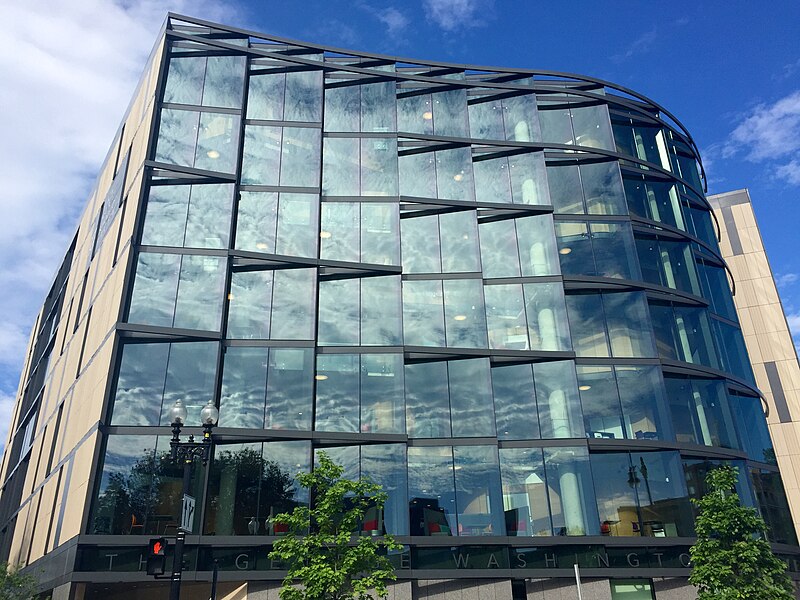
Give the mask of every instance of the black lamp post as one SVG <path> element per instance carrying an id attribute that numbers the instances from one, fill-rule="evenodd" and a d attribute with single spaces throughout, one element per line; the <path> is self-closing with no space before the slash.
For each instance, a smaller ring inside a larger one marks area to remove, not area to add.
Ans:
<path id="1" fill-rule="evenodd" d="M 189 492 L 191 480 L 191 468 L 195 458 L 200 458 L 204 466 L 210 458 L 212 441 L 211 432 L 219 417 L 219 412 L 212 399 L 203 407 L 200 414 L 203 431 L 202 441 L 194 442 L 194 435 L 189 435 L 188 441 L 182 442 L 180 438 L 181 429 L 185 424 L 187 416 L 187 411 L 181 400 L 177 400 L 170 412 L 172 423 L 171 455 L 173 462 L 183 463 L 182 503 L 181 526 L 177 530 L 170 591 L 170 600 L 179 600 L 183 563 L 183 556 L 185 537 L 184 521 L 185 499 Z"/>

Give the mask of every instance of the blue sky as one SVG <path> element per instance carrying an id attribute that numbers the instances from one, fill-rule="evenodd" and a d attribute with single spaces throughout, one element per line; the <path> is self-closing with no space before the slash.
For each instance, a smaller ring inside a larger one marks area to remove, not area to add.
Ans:
<path id="1" fill-rule="evenodd" d="M 0 5 L 6 45 L 15 51 L 0 53 L 0 109 L 5 118 L 0 166 L 0 293 L 0 445 L 4 440 L 30 328 L 62 257 L 167 10 L 301 40 L 414 58 L 575 72 L 599 77 L 633 88 L 665 106 L 687 126 L 702 151 L 712 193 L 748 187 L 795 339 L 800 342 L 800 262 L 796 229 L 800 219 L 800 8 L 798 0 L 674 2 L 458 0 L 312 0 L 296 1 L 251 0 L 30 0 Z"/>

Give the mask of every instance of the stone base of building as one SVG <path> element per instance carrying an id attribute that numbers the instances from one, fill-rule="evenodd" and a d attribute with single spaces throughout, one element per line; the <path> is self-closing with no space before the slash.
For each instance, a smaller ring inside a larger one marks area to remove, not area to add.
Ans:
<path id="1" fill-rule="evenodd" d="M 547 578 L 522 580 L 500 579 L 443 579 L 400 581 L 390 586 L 388 600 L 576 600 L 578 596 L 575 580 L 566 578 Z M 582 597 L 589 600 L 696 600 L 696 589 L 683 578 L 629 579 L 585 578 L 581 583 Z M 66 583 L 52 590 L 52 600 L 167 600 L 169 593 L 169 582 L 140 583 Z M 217 590 L 217 600 L 279 600 L 280 582 L 252 582 L 219 582 Z M 210 583 L 185 582 L 182 586 L 181 600 L 208 600 L 210 596 Z"/>

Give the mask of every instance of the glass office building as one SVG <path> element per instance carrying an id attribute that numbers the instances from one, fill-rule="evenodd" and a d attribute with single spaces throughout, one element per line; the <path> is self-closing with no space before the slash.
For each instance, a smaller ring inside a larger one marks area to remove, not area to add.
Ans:
<path id="1" fill-rule="evenodd" d="M 405 549 L 392 556 L 399 577 L 391 593 L 410 599 L 478 593 L 517 599 L 574 592 L 573 565 L 579 565 L 588 591 L 599 599 L 690 598 L 688 548 L 694 540 L 692 499 L 704 494 L 704 473 L 720 463 L 738 466 L 741 499 L 758 508 L 769 524 L 769 539 L 796 572 L 797 543 L 756 384 L 744 345 L 695 143 L 680 122 L 665 109 L 634 91 L 594 78 L 546 71 L 501 69 L 402 59 L 322 47 L 170 15 L 34 330 L 2 471 L 0 522 L 3 558 L 41 570 L 54 598 L 166 598 L 166 585 L 145 575 L 143 561 L 147 539 L 177 532 L 182 473 L 169 459 L 169 412 L 177 399 L 188 405 L 190 433 L 209 398 L 220 408 L 209 467 L 194 466 L 192 485 L 199 514 L 187 539 L 185 593 L 206 595 L 214 560 L 221 569 L 224 592 L 271 599 L 283 572 L 266 557 L 278 531 L 268 517 L 309 501 L 291 478 L 313 467 L 315 450 L 325 449 L 351 477 L 370 476 L 390 498 L 359 535 L 395 534 Z"/>

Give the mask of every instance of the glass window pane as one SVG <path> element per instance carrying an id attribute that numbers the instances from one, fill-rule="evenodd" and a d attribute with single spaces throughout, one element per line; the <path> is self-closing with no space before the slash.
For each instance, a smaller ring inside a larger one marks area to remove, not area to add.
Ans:
<path id="1" fill-rule="evenodd" d="M 313 339 L 314 332 L 315 308 L 316 269 L 285 269 L 276 271 L 274 284 L 271 335 L 271 339 Z"/>
<path id="2" fill-rule="evenodd" d="M 506 139 L 505 136 L 503 118 L 503 108 L 500 100 L 491 100 L 468 105 L 468 109 L 470 132 L 470 137 L 477 139 L 499 140 Z"/>
<path id="3" fill-rule="evenodd" d="M 598 276 L 637 280 L 641 278 L 631 226 L 629 223 L 605 223 L 591 222 L 590 226 L 592 246 L 594 256 L 596 273 Z"/>
<path id="4" fill-rule="evenodd" d="M 503 99 L 503 114 L 505 125 L 506 140 L 522 142 L 528 142 L 542 140 L 535 98 L 533 94 L 526 94 Z"/>
<path id="5" fill-rule="evenodd" d="M 138 323 L 168 327 L 172 327 L 173 322 L 181 259 L 181 255 L 149 253 L 140 253 L 138 258 L 135 277 L 128 318 L 128 322 Z"/>
<path id="6" fill-rule="evenodd" d="M 455 446 L 453 450 L 457 513 L 458 511 L 458 534 L 462 536 L 489 535 L 504 535 L 504 515 L 502 507 L 501 486 L 497 448 L 493 446 Z"/>
<path id="7" fill-rule="evenodd" d="M 624 439 L 620 402 L 614 371 L 611 367 L 578 366 L 577 371 L 581 402 L 587 437 L 602 439 Z"/>
<path id="8" fill-rule="evenodd" d="M 610 356 L 604 318 L 602 301 L 600 295 L 594 294 L 571 294 L 566 296 L 566 304 L 569 317 L 572 344 L 577 356 L 581 357 L 585 356 L 606 357 Z"/>
<path id="9" fill-rule="evenodd" d="M 226 279 L 226 258 L 213 256 L 198 256 L 184 255 L 182 259 L 173 326 L 177 328 L 217 331 L 220 329 L 223 295 Z"/>
<path id="10" fill-rule="evenodd" d="M 320 257 L 324 259 L 339 260 L 353 262 L 360 262 L 359 231 L 360 218 L 359 213 L 360 204 L 353 202 L 322 202 L 320 245 Z"/>
<path id="11" fill-rule="evenodd" d="M 348 279 L 344 280 L 322 280 L 319 285 L 319 303 L 318 344 L 323 345 L 359 345 L 359 279 Z"/>
<path id="12" fill-rule="evenodd" d="M 673 377 L 666 377 L 665 382 L 677 442 L 734 448 L 738 446 L 723 382 L 717 380 L 685 379 Z"/>
<path id="13" fill-rule="evenodd" d="M 198 112 L 163 108 L 161 112 L 161 118 L 156 153 L 156 161 L 183 166 L 193 167 L 200 115 Z"/>
<path id="14" fill-rule="evenodd" d="M 398 196 L 398 172 L 397 143 L 395 138 L 362 138 L 360 146 L 361 158 L 360 167 L 360 196 Z"/>
<path id="15" fill-rule="evenodd" d="M 494 159 L 477 161 L 473 163 L 475 182 L 475 191 L 476 201 L 480 203 L 512 203 L 511 183 L 508 157 Z"/>
<path id="16" fill-rule="evenodd" d="M 283 131 L 280 171 L 280 186 L 315 187 L 319 184 L 320 160 L 320 146 L 321 130 L 314 128 L 292 127 L 285 127 Z"/>
<path id="17" fill-rule="evenodd" d="M 444 199 L 471 201 L 475 201 L 475 188 L 473 183 L 471 149 L 467 146 L 453 149 L 435 152 L 436 166 L 437 198 Z"/>
<path id="18" fill-rule="evenodd" d="M 608 334 L 610 340 L 612 357 L 655 357 L 656 353 L 646 300 L 644 292 L 630 292 L 628 293 L 611 293 L 602 295 Z"/>
<path id="19" fill-rule="evenodd" d="M 324 95 L 325 117 L 324 130 L 334 132 L 359 132 L 361 86 L 355 85 L 349 85 L 345 87 L 326 87 Z M 329 83 L 341 83 L 341 80 L 330 80 Z"/>
<path id="20" fill-rule="evenodd" d="M 307 71 L 286 72 L 286 86 L 284 108 L 284 120 L 310 122 L 321 121 L 322 115 L 322 71 L 317 70 Z"/>
<path id="21" fill-rule="evenodd" d="M 322 194 L 326 196 L 359 196 L 359 138 L 324 138 Z"/>
<path id="22" fill-rule="evenodd" d="M 484 290 L 486 302 L 489 343 L 489 348 L 523 350 L 529 350 L 528 326 L 525 311 L 525 305 L 521 283 L 512 285 L 497 285 L 485 286 Z"/>
<path id="23" fill-rule="evenodd" d="M 557 249 L 552 216 L 548 215 L 540 215 L 515 220 L 518 239 L 520 261 L 523 276 L 539 276 L 560 274 L 559 257 Z"/>
<path id="24" fill-rule="evenodd" d="M 451 447 L 408 447 L 408 481 L 410 532 L 412 536 L 451 536 L 457 534 L 456 519 L 455 486 L 453 464 L 453 456 Z"/>
<path id="25" fill-rule="evenodd" d="M 180 57 L 172 56 L 169 62 L 169 68 L 163 102 L 181 104 L 200 105 L 201 101 L 207 57 Z"/>
<path id="26" fill-rule="evenodd" d="M 404 385 L 403 376 L 403 354 L 363 354 L 361 358 L 361 399 L 360 432 L 365 433 L 405 433 Z"/>
<path id="27" fill-rule="evenodd" d="M 618 162 L 608 162 L 580 165 L 580 172 L 583 189 L 586 200 L 587 212 L 591 214 L 627 214 L 627 209 Z"/>
<path id="28" fill-rule="evenodd" d="M 566 351 L 571 349 L 570 331 L 567 325 L 567 315 L 563 287 L 560 283 L 530 283 L 523 286 L 526 309 L 530 346 L 532 350 L 553 351 Z"/>
<path id="29" fill-rule="evenodd" d="M 492 437 L 495 433 L 489 359 L 485 358 L 475 359 L 450 361 L 448 365 L 449 385 L 452 412 L 455 417 L 452 424 L 452 437 Z"/>
<path id="30" fill-rule="evenodd" d="M 560 166 L 547 166 L 547 178 L 549 186 L 550 197 L 556 213 L 584 213 L 583 194 L 578 166 L 573 165 L 564 165 Z"/>
<path id="31" fill-rule="evenodd" d="M 412 273 L 441 273 L 441 254 L 439 232 L 439 218 L 435 215 L 400 219 L 403 272 Z"/>
<path id="32" fill-rule="evenodd" d="M 431 94 L 433 101 L 433 122 L 435 135 L 454 137 L 467 137 L 467 118 L 466 89 L 462 88 L 453 90 Z"/>
<path id="33" fill-rule="evenodd" d="M 359 376 L 360 370 L 359 355 L 331 354 L 317 356 L 317 372 L 315 376 L 317 381 L 315 423 L 315 431 L 359 432 Z"/>
<path id="34" fill-rule="evenodd" d="M 544 448 L 545 473 L 548 488 L 554 535 L 580 536 L 585 535 L 599 535 L 598 517 L 588 453 L 585 447 Z"/>
<path id="35" fill-rule="evenodd" d="M 201 423 L 200 411 L 212 397 L 215 384 L 218 349 L 217 342 L 187 342 L 171 344 L 162 404 L 160 425 L 170 425 L 170 412 L 176 401 L 180 399 L 186 407 L 188 412 L 187 423 Z"/>
<path id="36" fill-rule="evenodd" d="M 376 529 L 394 535 L 409 535 L 408 492 L 406 456 L 406 447 L 401 444 L 378 444 L 361 446 L 361 471 L 362 477 L 368 477 L 374 482 L 380 485 L 389 497 L 383 507 L 383 526 Z"/>
<path id="37" fill-rule="evenodd" d="M 555 223 L 556 240 L 559 250 L 560 265 L 562 273 L 569 275 L 595 275 L 596 271 L 592 249 L 592 244 L 587 223 L 579 222 L 560 222 Z"/>
<path id="38" fill-rule="evenodd" d="M 369 277 L 361 280 L 361 312 L 360 317 L 361 345 L 394 346 L 402 345 L 401 296 L 401 276 L 390 276 L 388 277 Z M 342 301 L 340 297 L 339 301 L 340 311 Z"/>
<path id="39" fill-rule="evenodd" d="M 186 185 L 182 186 L 151 186 L 148 196 L 146 216 L 142 236 L 142 245 L 170 246 L 179 247 L 184 246 L 185 228 L 188 212 L 190 191 L 192 186 Z"/>
<path id="40" fill-rule="evenodd" d="M 483 268 L 483 273 L 485 278 L 506 277 L 520 277 L 520 261 L 517 246 L 517 236 L 514 219 L 499 221 L 487 222 L 479 224 L 480 236 L 481 261 Z"/>
<path id="41" fill-rule="evenodd" d="M 271 348 L 269 352 L 269 362 L 267 382 L 264 429 L 310 430 L 312 417 L 312 397 L 313 349 Z"/>
<path id="42" fill-rule="evenodd" d="M 487 331 L 483 297 L 483 290 L 482 281 L 478 279 L 468 279 L 464 280 L 446 280 L 442 282 L 444 287 L 444 317 L 447 345 L 449 347 L 476 348 L 487 348 Z"/>
<path id="43" fill-rule="evenodd" d="M 679 452 L 665 452 L 632 453 L 631 458 L 633 465 L 631 479 L 638 496 L 638 501 L 641 508 L 642 534 L 646 536 L 661 537 L 686 537 L 694 535 L 692 507 L 689 501 Z"/>
<path id="44" fill-rule="evenodd" d="M 247 106 L 247 118 L 258 120 L 283 120 L 286 73 L 270 73 L 266 74 L 253 75 L 249 76 L 249 88 Z"/>
<path id="45" fill-rule="evenodd" d="M 125 344 L 122 348 L 122 355 L 117 382 L 112 419 L 113 425 L 140 425 L 157 424 L 159 417 L 170 344 Z"/>
<path id="46" fill-rule="evenodd" d="M 396 81 L 386 81 L 378 83 L 369 84 L 360 86 L 361 92 L 361 132 L 392 132 L 397 131 L 396 118 Z"/>
<path id="47" fill-rule="evenodd" d="M 679 355 L 684 361 L 719 368 L 719 364 L 714 347 L 709 320 L 706 309 L 673 306 L 676 337 L 679 343 Z"/>
<path id="48" fill-rule="evenodd" d="M 182 245 L 187 247 L 208 248 L 227 248 L 229 244 L 230 230 L 230 223 L 234 188 L 233 184 L 218 184 L 216 185 L 197 185 L 191 186 L 191 195 L 188 208 L 185 239 Z"/>
<path id="49" fill-rule="evenodd" d="M 571 107 L 572 124 L 577 145 L 615 150 L 615 146 L 609 118 L 607 105 L 597 105 L 595 106 Z"/>
<path id="50" fill-rule="evenodd" d="M 570 361 L 554 361 L 556 362 L 537 363 L 533 365 L 540 425 L 542 438 L 546 439 L 555 438 L 584 438 L 585 435 L 574 363 Z"/>
<path id="51" fill-rule="evenodd" d="M 276 230 L 278 207 L 278 194 L 273 192 L 257 192 L 241 191 L 238 206 L 238 213 L 236 227 L 236 237 L 235 248 L 256 252 L 275 253 Z"/>
<path id="52" fill-rule="evenodd" d="M 272 127 L 247 125 L 245 129 L 245 136 L 241 172 L 241 185 L 278 185 L 279 181 L 282 127 Z"/>
<path id="53" fill-rule="evenodd" d="M 218 425 L 222 427 L 235 427 L 260 429 L 264 427 L 264 418 L 268 357 L 268 348 L 230 347 L 225 350 L 219 420 Z"/>
<path id="54" fill-rule="evenodd" d="M 399 231 L 400 227 L 399 206 L 395 203 L 361 203 L 361 261 L 374 264 L 391 265 L 400 265 L 400 255 Z"/>
<path id="55" fill-rule="evenodd" d="M 398 130 L 403 132 L 429 134 L 433 134 L 433 112 L 430 94 L 419 94 L 412 96 L 406 96 L 397 98 L 397 106 Z"/>
<path id="56" fill-rule="evenodd" d="M 542 141 L 560 144 L 574 144 L 571 118 L 569 110 L 565 108 L 552 108 L 540 102 L 539 105 L 538 115 L 541 128 Z"/>
<path id="57" fill-rule="evenodd" d="M 432 346 L 445 347 L 445 332 L 442 281 L 402 281 L 403 297 L 403 320 L 404 344 L 412 346 Z"/>
<path id="58" fill-rule="evenodd" d="M 551 536 L 552 532 L 545 479 L 542 448 L 500 448 L 499 457 L 502 480 L 504 511 L 506 534 L 512 536 Z"/>
<path id="59" fill-rule="evenodd" d="M 402 196 L 425 198 L 437 198 L 436 183 L 435 152 L 422 152 L 414 154 L 400 155 L 398 159 L 399 171 L 399 189 Z"/>
<path id="60" fill-rule="evenodd" d="M 210 56 L 207 61 L 205 84 L 203 90 L 202 105 L 207 106 L 215 106 L 227 108 L 241 108 L 242 102 L 244 73 L 246 65 L 246 56 Z"/>
<path id="61" fill-rule="evenodd" d="M 531 365 L 525 364 L 492 368 L 491 373 L 497 432 L 498 439 L 536 439 L 540 437 L 533 377 Z"/>
<path id="62" fill-rule="evenodd" d="M 439 215 L 439 228 L 441 244 L 442 262 L 442 272 L 480 272 L 480 252 L 478 239 L 477 216 L 476 211 L 462 211 L 458 212 Z"/>
<path id="63" fill-rule="evenodd" d="M 739 437 L 746 452 L 752 459 L 770 464 L 776 465 L 776 456 L 770 436 L 762 402 L 759 398 L 739 394 L 729 393 L 730 407 L 732 412 L 735 416 L 735 421 L 738 425 Z"/>
<path id="64" fill-rule="evenodd" d="M 406 423 L 409 437 L 418 438 L 451 437 L 451 429 L 447 369 L 447 363 L 443 362 L 405 364 Z"/>
<path id="65" fill-rule="evenodd" d="M 637 502 L 636 486 L 637 474 L 634 470 L 628 453 L 591 454 L 591 463 L 602 534 L 612 536 L 643 536 L 642 523 Z"/>
<path id="66" fill-rule="evenodd" d="M 234 272 L 231 276 L 231 290 L 228 296 L 228 312 L 227 337 L 235 339 L 270 339 L 270 315 L 272 304 L 273 271 L 256 271 L 254 272 Z"/>
<path id="67" fill-rule="evenodd" d="M 543 152 L 533 153 L 519 154 L 508 157 L 508 161 L 511 184 L 513 202 L 518 204 L 539 205 L 547 205 L 551 204 L 548 188 Z"/>
<path id="68" fill-rule="evenodd" d="M 280 195 L 277 225 L 276 253 L 281 255 L 305 257 L 317 257 L 317 225 L 319 201 L 316 195 L 307 194 L 281 193 Z"/>
<path id="69" fill-rule="evenodd" d="M 239 116 L 204 112 L 200 114 L 195 160 L 192 166 L 198 169 L 228 173 L 235 173 L 237 164 L 239 132 Z"/>
<path id="70" fill-rule="evenodd" d="M 627 438 L 633 439 L 653 439 L 672 440 L 673 436 L 670 423 L 664 386 L 660 368 L 656 366 L 619 366 L 615 367 Z"/>

